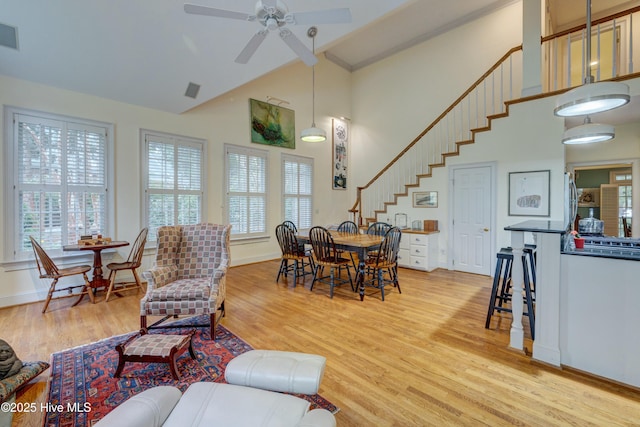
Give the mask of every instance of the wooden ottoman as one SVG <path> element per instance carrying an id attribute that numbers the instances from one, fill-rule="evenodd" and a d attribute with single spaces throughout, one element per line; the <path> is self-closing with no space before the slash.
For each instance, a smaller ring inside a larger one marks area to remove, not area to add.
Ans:
<path id="1" fill-rule="evenodd" d="M 192 346 L 192 337 L 195 331 L 185 335 L 148 334 L 147 329 L 142 328 L 139 335 L 132 336 L 125 342 L 116 346 L 119 356 L 119 363 L 113 377 L 119 378 L 126 362 L 168 363 L 174 379 L 179 379 L 176 363 L 177 357 L 184 352 L 187 348 L 192 359 L 196 359 Z"/>

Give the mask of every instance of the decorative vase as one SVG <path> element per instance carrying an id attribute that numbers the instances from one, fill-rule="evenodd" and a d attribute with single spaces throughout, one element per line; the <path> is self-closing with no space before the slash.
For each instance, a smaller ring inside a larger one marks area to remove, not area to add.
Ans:
<path id="1" fill-rule="evenodd" d="M 576 249 L 584 249 L 585 239 L 583 238 L 574 238 L 574 241 Z"/>

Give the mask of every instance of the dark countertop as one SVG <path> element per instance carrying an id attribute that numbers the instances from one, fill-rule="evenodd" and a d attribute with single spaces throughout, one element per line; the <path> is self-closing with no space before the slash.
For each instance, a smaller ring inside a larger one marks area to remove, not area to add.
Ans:
<path id="1" fill-rule="evenodd" d="M 545 233 L 562 234 L 566 233 L 566 225 L 562 221 L 540 220 L 530 220 L 519 223 L 503 228 L 508 231 L 514 231 L 537 232 Z"/>

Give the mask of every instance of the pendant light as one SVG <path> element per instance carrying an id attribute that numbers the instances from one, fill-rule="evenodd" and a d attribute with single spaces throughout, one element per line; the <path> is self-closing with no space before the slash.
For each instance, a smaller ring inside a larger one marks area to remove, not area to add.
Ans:
<path id="1" fill-rule="evenodd" d="M 630 100 L 629 89 L 628 85 L 618 82 L 603 82 L 593 83 L 594 79 L 591 73 L 591 0 L 587 0 L 586 45 L 586 62 L 585 66 L 587 71 L 584 83 L 583 85 L 566 92 L 558 97 L 556 107 L 553 112 L 557 116 L 567 117 L 572 116 L 587 115 L 610 110 L 627 104 Z"/>
<path id="2" fill-rule="evenodd" d="M 307 142 L 322 142 L 326 140 L 326 132 L 322 129 L 316 127 L 315 120 L 315 64 L 312 67 L 312 123 L 310 128 L 303 129 L 301 133 L 301 140 Z M 313 26 L 308 29 L 307 33 L 308 37 L 312 38 L 312 51 L 315 56 L 315 37 L 317 34 L 317 28 Z"/>
<path id="3" fill-rule="evenodd" d="M 592 123 L 590 118 L 588 115 L 585 119 L 583 124 L 569 129 L 564 132 L 562 142 L 564 144 L 570 145 L 585 144 L 608 141 L 614 138 L 615 132 L 614 127 L 610 125 L 596 123 Z"/>

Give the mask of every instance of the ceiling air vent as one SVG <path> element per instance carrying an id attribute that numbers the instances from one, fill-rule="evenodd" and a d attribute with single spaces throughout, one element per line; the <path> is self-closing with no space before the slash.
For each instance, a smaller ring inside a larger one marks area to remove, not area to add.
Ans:
<path id="1" fill-rule="evenodd" d="M 187 90 L 186 88 L 185 96 L 195 99 L 197 97 L 200 87 L 200 85 L 190 82 L 188 85 Z"/>
<path id="2" fill-rule="evenodd" d="M 17 33 L 17 28 L 4 24 L 0 23 L 0 46 L 4 46 L 18 50 Z"/>

